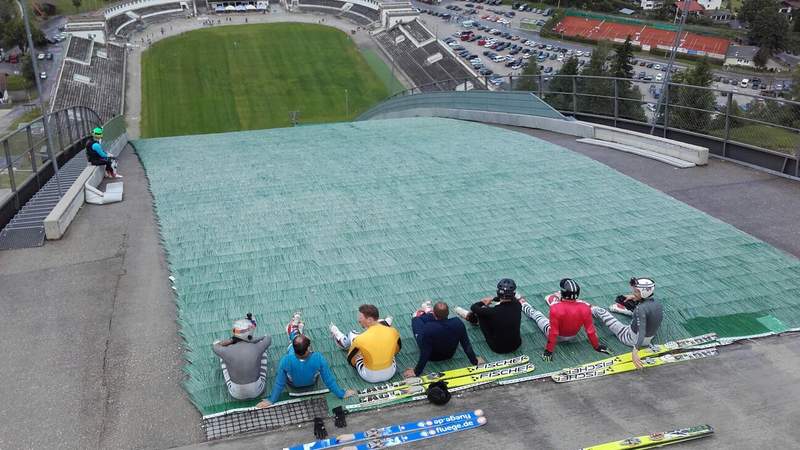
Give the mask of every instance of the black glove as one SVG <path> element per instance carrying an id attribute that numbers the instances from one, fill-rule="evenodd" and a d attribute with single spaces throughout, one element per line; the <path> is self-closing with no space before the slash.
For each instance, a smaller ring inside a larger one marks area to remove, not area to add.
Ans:
<path id="1" fill-rule="evenodd" d="M 553 361 L 553 352 L 551 352 L 547 350 L 546 350 L 542 353 L 541 357 L 543 361 L 549 361 L 547 362 Z"/>
<path id="2" fill-rule="evenodd" d="M 615 302 L 621 305 L 624 305 L 626 300 L 627 299 L 625 295 L 619 295 L 615 298 Z"/>
<path id="3" fill-rule="evenodd" d="M 335 416 L 335 420 L 334 423 L 337 428 L 342 428 L 347 426 L 345 415 L 346 415 L 346 412 L 342 406 L 339 406 L 335 408 L 334 407 L 333 412 Z"/>
<path id="4" fill-rule="evenodd" d="M 632 311 L 636 308 L 636 302 L 632 300 L 627 299 L 627 297 L 623 295 L 620 295 L 616 297 L 615 301 L 616 303 L 621 305 L 627 309 L 627 310 Z"/>
<path id="5" fill-rule="evenodd" d="M 600 343 L 596 349 L 595 347 L 595 351 L 602 353 L 608 354 L 609 355 L 611 354 L 607 347 L 601 343 L 601 345 Z"/>
<path id="6" fill-rule="evenodd" d="M 318 417 L 314 419 L 314 433 L 315 437 L 319 440 L 327 438 L 328 435 L 323 419 Z"/>

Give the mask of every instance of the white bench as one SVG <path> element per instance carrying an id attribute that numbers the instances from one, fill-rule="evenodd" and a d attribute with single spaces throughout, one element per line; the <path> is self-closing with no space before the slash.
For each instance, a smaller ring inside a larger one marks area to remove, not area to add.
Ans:
<path id="1" fill-rule="evenodd" d="M 122 201 L 123 195 L 123 182 L 107 183 L 105 192 L 101 191 L 87 181 L 84 187 L 85 197 L 85 203 L 100 205 L 118 202 Z"/>
<path id="2" fill-rule="evenodd" d="M 689 162 L 695 165 L 707 165 L 709 152 L 708 148 L 638 132 L 597 124 L 588 124 L 594 128 L 594 134 L 593 138 L 597 140 L 611 142 L 667 156 L 668 157 Z"/>
<path id="3" fill-rule="evenodd" d="M 87 196 L 99 195 L 100 199 L 107 199 L 101 204 L 110 203 L 113 198 L 119 194 L 120 199 L 115 201 L 121 201 L 122 191 L 122 183 L 112 183 L 108 185 L 105 193 L 97 189 L 105 174 L 105 166 L 96 166 L 88 165 L 81 173 L 44 220 L 45 235 L 47 240 L 56 240 L 62 237 L 82 206 L 87 200 Z M 113 154 L 119 155 L 128 141 L 127 134 L 124 134 L 109 146 Z M 85 158 L 80 153 L 74 157 Z M 109 193 L 109 186 L 118 184 L 120 186 L 113 186 Z M 87 187 L 93 191 L 87 194 Z"/>

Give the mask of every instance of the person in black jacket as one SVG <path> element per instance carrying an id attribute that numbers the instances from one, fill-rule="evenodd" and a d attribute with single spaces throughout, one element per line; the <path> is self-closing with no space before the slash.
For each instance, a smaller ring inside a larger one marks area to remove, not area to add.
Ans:
<path id="1" fill-rule="evenodd" d="M 495 352 L 500 354 L 513 352 L 519 348 L 521 344 L 520 328 L 521 316 L 521 305 L 516 296 L 516 285 L 513 279 L 501 279 L 497 286 L 497 296 L 484 298 L 472 305 L 470 311 L 457 307 L 456 312 L 459 316 L 471 323 L 480 327 L 490 348 Z M 492 302 L 497 304 L 492 306 Z"/>

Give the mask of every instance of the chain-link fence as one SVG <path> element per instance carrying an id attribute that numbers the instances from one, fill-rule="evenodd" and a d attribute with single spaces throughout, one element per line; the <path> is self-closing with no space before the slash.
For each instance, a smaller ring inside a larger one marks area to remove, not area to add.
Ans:
<path id="1" fill-rule="evenodd" d="M 616 126 L 623 122 L 644 127 L 654 127 L 656 135 L 666 136 L 669 131 L 678 131 L 720 141 L 724 148 L 728 143 L 746 146 L 758 150 L 768 150 L 795 157 L 800 153 L 800 102 L 739 92 L 737 85 L 721 89 L 672 83 L 664 90 L 663 81 L 574 75 L 559 75 L 543 74 L 534 76 L 483 76 L 483 85 L 473 86 L 465 80 L 448 80 L 449 86 L 458 81 L 460 91 L 466 86 L 473 89 L 500 91 L 529 91 L 536 94 L 555 109 L 565 114 L 609 120 Z M 392 97 L 443 90 L 444 82 L 437 82 L 399 92 Z"/>

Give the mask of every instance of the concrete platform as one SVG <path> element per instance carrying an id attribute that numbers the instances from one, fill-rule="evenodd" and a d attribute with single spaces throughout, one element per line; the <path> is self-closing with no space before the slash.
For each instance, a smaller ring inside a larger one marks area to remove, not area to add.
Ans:
<path id="1" fill-rule="evenodd" d="M 182 340 L 177 335 L 175 307 L 165 275 L 166 268 L 142 168 L 133 152 L 126 152 L 119 165 L 126 182 L 126 201 L 112 205 L 84 207 L 63 239 L 40 248 L 0 252 L 0 337 L 3 341 L 0 373 L 4 401 L 0 405 L 0 449 L 55 448 L 105 449 L 110 448 L 167 448 L 197 444 L 194 448 L 276 448 L 313 439 L 308 427 L 230 441 L 201 444 L 200 416 L 181 387 Z M 792 448 L 800 438 L 798 404 L 800 397 L 796 368 L 800 365 L 800 338 L 786 335 L 728 348 L 717 358 L 569 386 L 541 382 L 485 391 L 452 401 L 445 412 L 482 406 L 492 419 L 485 429 L 440 441 L 435 440 L 412 448 L 483 448 L 508 444 L 509 448 L 576 448 L 659 428 L 708 422 L 716 426 L 718 435 L 680 448 Z M 587 155 L 799 257 L 800 184 L 713 158 L 706 167 L 678 170 L 658 162 L 608 149 L 576 143 L 574 137 L 532 130 L 524 131 Z M 378 426 L 443 411 L 420 405 L 348 417 L 349 430 Z M 329 432 L 337 429 L 328 421 Z"/>
<path id="2" fill-rule="evenodd" d="M 347 417 L 348 428 L 336 429 L 330 419 L 325 422 L 329 433 L 342 434 L 390 424 L 480 408 L 484 410 L 489 422 L 484 427 L 402 447 L 410 449 L 481 449 L 500 448 L 508 450 L 543 449 L 575 449 L 646 433 L 709 423 L 717 431 L 712 437 L 675 446 L 681 449 L 721 449 L 795 448 L 800 437 L 800 430 L 795 425 L 800 419 L 796 404 L 800 397 L 800 374 L 793 369 L 800 355 L 800 335 L 796 334 L 732 345 L 723 349 L 718 357 L 593 380 L 562 385 L 547 381 L 532 382 L 507 388 L 494 388 L 460 395 L 442 408 L 425 403 Z M 181 450 L 213 449 L 218 450 L 277 449 L 314 440 L 313 425 L 307 425 L 264 435 L 185 447 Z"/>

